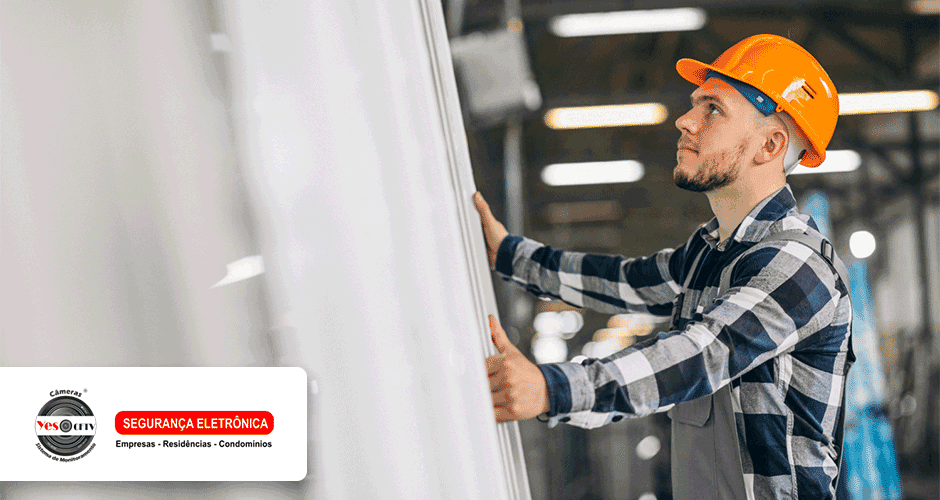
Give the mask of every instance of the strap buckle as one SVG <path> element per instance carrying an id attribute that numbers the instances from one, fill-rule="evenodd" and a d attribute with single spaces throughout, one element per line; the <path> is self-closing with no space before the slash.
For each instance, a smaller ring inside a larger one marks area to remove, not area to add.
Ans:
<path id="1" fill-rule="evenodd" d="M 833 263 L 834 254 L 834 250 L 833 246 L 829 240 L 824 238 L 821 241 L 820 251 L 821 255 L 825 258 L 830 265 Z"/>

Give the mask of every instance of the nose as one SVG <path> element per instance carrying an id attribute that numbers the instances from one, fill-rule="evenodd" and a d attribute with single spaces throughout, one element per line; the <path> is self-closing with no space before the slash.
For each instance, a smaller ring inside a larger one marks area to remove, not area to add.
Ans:
<path id="1" fill-rule="evenodd" d="M 697 133 L 699 128 L 698 122 L 695 118 L 695 111 L 697 110 L 693 107 L 688 112 L 681 116 L 675 121 L 675 125 L 679 130 L 693 135 Z"/>

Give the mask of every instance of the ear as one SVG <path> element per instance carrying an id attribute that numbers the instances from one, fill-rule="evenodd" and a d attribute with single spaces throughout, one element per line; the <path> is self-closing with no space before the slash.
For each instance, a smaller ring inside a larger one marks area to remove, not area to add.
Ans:
<path id="1" fill-rule="evenodd" d="M 772 116 L 768 124 L 761 129 L 759 137 L 762 139 L 762 143 L 754 159 L 755 163 L 762 164 L 769 162 L 779 157 L 782 160 L 787 150 L 789 142 L 788 132 L 784 123 L 777 116 Z"/>

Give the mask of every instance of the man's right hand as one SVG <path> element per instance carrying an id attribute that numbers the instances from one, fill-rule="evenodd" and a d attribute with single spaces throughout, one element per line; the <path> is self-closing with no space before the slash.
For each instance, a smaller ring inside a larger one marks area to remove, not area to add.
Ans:
<path id="1" fill-rule="evenodd" d="M 473 200 L 476 208 L 480 215 L 486 241 L 488 258 L 491 270 L 495 270 L 496 257 L 498 249 L 503 240 L 508 236 L 508 232 L 502 223 L 496 220 L 490 210 L 488 205 L 480 193 L 476 192 L 473 196 Z"/>

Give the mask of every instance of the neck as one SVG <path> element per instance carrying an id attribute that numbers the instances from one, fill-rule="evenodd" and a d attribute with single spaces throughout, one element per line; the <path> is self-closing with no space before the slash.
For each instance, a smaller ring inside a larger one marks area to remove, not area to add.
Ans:
<path id="1" fill-rule="evenodd" d="M 706 193 L 713 212 L 719 224 L 719 243 L 724 242 L 740 224 L 748 214 L 764 199 L 781 189 L 785 183 L 785 179 L 778 183 L 761 183 L 756 186 L 750 186 L 747 190 L 742 186 L 730 185 L 711 192 Z"/>

